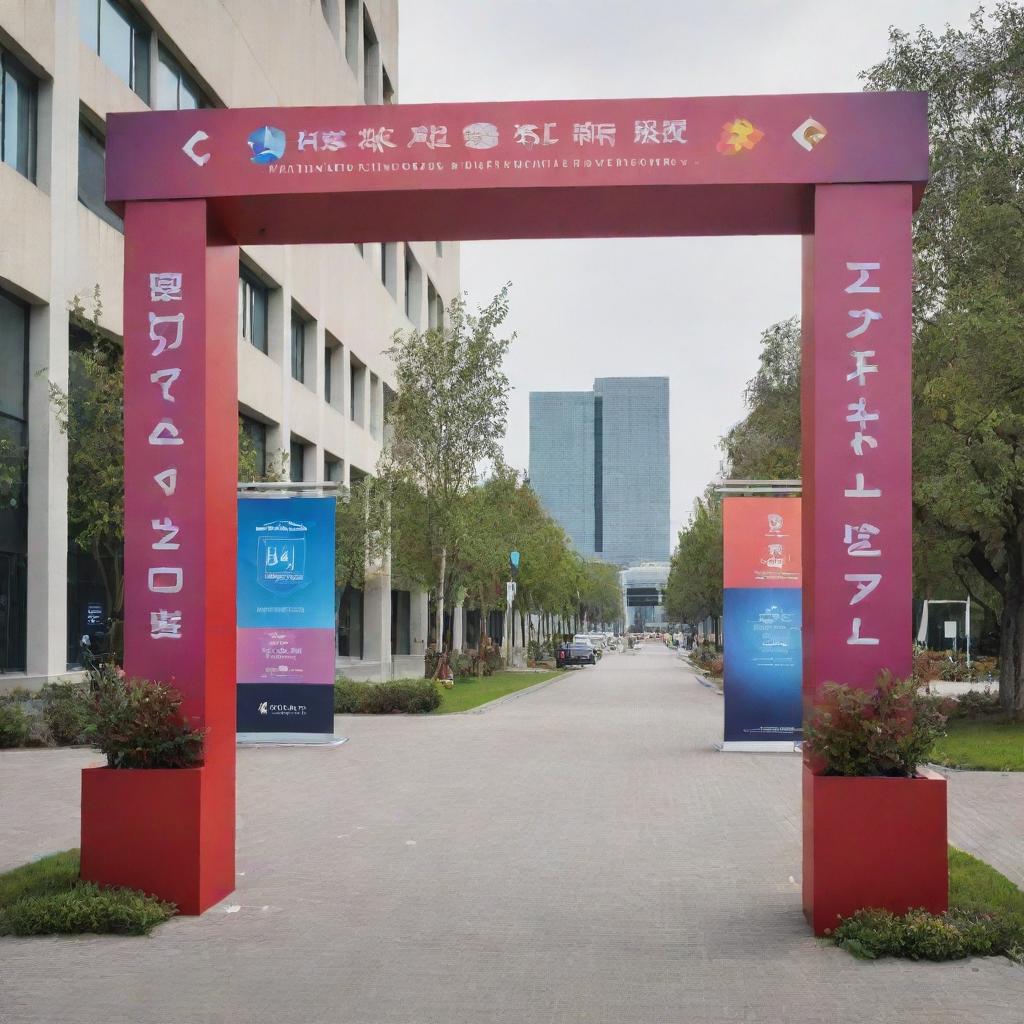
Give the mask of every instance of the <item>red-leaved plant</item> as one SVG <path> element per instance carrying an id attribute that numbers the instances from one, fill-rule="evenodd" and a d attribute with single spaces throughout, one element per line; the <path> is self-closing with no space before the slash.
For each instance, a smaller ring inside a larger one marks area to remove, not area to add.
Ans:
<path id="1" fill-rule="evenodd" d="M 810 753 L 811 767 L 823 775 L 913 777 L 918 766 L 926 760 L 936 740 L 943 732 L 953 702 L 921 693 L 915 680 L 898 680 L 887 671 L 882 671 L 875 690 L 866 690 L 835 683 L 825 684 L 822 702 L 814 709 L 804 727 L 804 748 Z"/>
<path id="2" fill-rule="evenodd" d="M 182 694 L 169 684 L 125 677 L 114 670 L 106 670 L 97 678 L 91 700 L 91 723 L 88 730 L 90 741 L 106 755 L 109 767 L 120 769 L 188 768 L 202 764 L 204 734 L 187 723 L 181 711 Z"/>

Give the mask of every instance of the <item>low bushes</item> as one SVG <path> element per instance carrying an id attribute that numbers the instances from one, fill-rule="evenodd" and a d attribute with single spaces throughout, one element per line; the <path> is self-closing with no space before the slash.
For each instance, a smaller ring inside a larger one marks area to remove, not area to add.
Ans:
<path id="1" fill-rule="evenodd" d="M 690 655 L 691 661 L 701 670 L 714 677 L 721 677 L 724 670 L 724 660 L 722 655 L 712 644 L 703 644 L 695 646 Z"/>
<path id="2" fill-rule="evenodd" d="M 339 678 L 334 687 L 334 713 L 386 714 L 391 713 L 427 713 L 440 706 L 442 698 L 434 682 L 428 679 L 418 680 L 398 680 L 381 683 L 365 683 Z"/>
<path id="3" fill-rule="evenodd" d="M 79 851 L 72 850 L 50 856 L 0 875 L 0 935 L 27 936 L 49 934 L 109 933 L 132 935 L 146 935 L 156 925 L 170 918 L 177 911 L 173 904 L 163 902 L 135 890 L 99 886 L 79 880 Z"/>
<path id="4" fill-rule="evenodd" d="M 998 676 L 998 659 L 991 657 L 976 657 L 968 664 L 965 652 L 936 651 L 916 649 L 914 656 L 914 678 L 920 683 L 924 684 L 934 680 L 958 682 L 970 682 L 986 679 L 992 679 Z"/>
<path id="5" fill-rule="evenodd" d="M 18 747 L 28 745 L 31 734 L 30 720 L 21 700 L 16 698 L 15 694 L 7 694 L 0 698 L 0 748 Z"/>
<path id="6" fill-rule="evenodd" d="M 0 695 L 0 748 L 9 747 L 69 745 L 87 743 L 91 712 L 88 689 L 83 685 L 70 683 L 53 683 L 34 691 L 18 689 Z"/>
<path id="7" fill-rule="evenodd" d="M 486 643 L 481 654 L 479 650 L 455 651 L 449 655 L 448 663 L 454 678 L 470 678 L 491 675 L 502 667 L 503 659 L 500 650 L 492 643 Z M 431 648 L 426 651 L 425 662 L 425 677 L 432 680 L 435 676 L 439 658 L 437 648 Z"/>
<path id="8" fill-rule="evenodd" d="M 959 959 L 971 956 L 1002 955 L 1024 964 L 1024 894 L 1005 877 L 983 862 L 951 847 L 949 853 L 950 881 L 950 909 L 946 914 L 935 915 L 916 909 L 902 917 L 883 910 L 862 910 L 841 922 L 830 937 L 836 944 L 861 959 L 875 959 L 887 956 L 936 961 Z"/>

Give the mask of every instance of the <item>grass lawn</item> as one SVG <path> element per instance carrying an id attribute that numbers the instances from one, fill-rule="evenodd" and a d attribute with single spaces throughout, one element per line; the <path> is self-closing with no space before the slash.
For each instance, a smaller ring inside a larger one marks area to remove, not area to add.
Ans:
<path id="1" fill-rule="evenodd" d="M 559 671 L 505 671 L 478 679 L 461 679 L 456 681 L 452 689 L 441 688 L 442 704 L 431 714 L 444 714 L 465 711 L 506 695 L 548 680 L 559 674 Z"/>
<path id="2" fill-rule="evenodd" d="M 79 853 L 77 849 L 50 855 L 0 875 L 0 933 L 23 936 L 53 934 L 107 933 L 142 935 L 175 914 L 175 906 L 130 889 L 102 887 L 79 880 Z"/>
<path id="3" fill-rule="evenodd" d="M 947 722 L 947 735 L 938 740 L 932 752 L 932 759 L 935 763 L 957 768 L 998 771 L 1024 771 L 1024 722 L 1007 722 L 998 718 L 954 719 Z"/>

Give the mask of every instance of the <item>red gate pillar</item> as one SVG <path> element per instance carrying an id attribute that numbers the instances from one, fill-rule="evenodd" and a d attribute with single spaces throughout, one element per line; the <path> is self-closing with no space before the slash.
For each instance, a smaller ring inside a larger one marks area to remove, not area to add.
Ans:
<path id="1" fill-rule="evenodd" d="M 803 240 L 803 379 L 802 383 L 804 703 L 808 712 L 830 680 L 872 689 L 882 668 L 906 678 L 912 669 L 911 364 L 912 187 L 897 185 L 832 185 L 815 187 L 815 233 Z M 821 779 L 804 763 L 803 906 L 818 933 L 835 924 L 836 916 L 867 906 L 945 908 L 946 891 L 945 792 L 927 783 L 911 782 L 911 797 L 931 805 L 910 849 L 895 817 L 906 817 L 907 808 L 897 811 L 890 780 Z"/>
<path id="2" fill-rule="evenodd" d="M 87 769 L 82 777 L 82 877 L 102 883 L 128 885 L 175 902 L 182 913 L 198 914 L 234 889 L 235 775 L 235 581 L 237 446 L 237 245 L 207 246 L 207 208 L 204 201 L 128 202 L 125 214 L 124 340 L 125 495 L 125 669 L 128 675 L 171 683 L 184 694 L 183 710 L 190 723 L 205 730 L 204 762 L 201 768 L 176 770 Z"/>

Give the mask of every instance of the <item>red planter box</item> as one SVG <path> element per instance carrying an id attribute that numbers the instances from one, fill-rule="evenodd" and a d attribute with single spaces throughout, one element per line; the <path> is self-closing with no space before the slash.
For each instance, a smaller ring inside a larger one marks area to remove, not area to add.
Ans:
<path id="1" fill-rule="evenodd" d="M 228 895 L 234 889 L 234 819 L 233 778 L 230 795 L 216 789 L 219 781 L 204 767 L 182 769 L 120 770 L 95 766 L 82 771 L 81 878 L 91 882 L 135 888 L 177 904 L 180 914 L 198 914 Z"/>
<path id="2" fill-rule="evenodd" d="M 901 914 L 915 907 L 938 913 L 946 911 L 948 903 L 947 817 L 946 778 L 926 769 L 919 769 L 917 778 L 851 778 L 814 775 L 805 764 L 803 771 L 803 909 L 817 936 L 836 926 L 837 918 L 865 908 L 882 908 Z"/>

